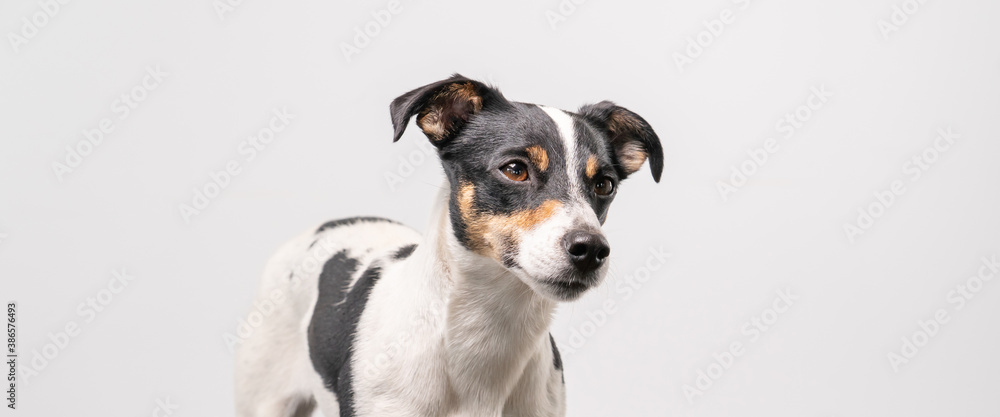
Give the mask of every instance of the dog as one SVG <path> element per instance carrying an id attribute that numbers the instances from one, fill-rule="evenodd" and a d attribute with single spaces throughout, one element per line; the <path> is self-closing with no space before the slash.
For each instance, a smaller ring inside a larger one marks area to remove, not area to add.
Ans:
<path id="1" fill-rule="evenodd" d="M 644 118 L 609 101 L 584 106 L 574 113 L 539 105 L 509 101 L 495 88 L 457 74 L 416 89 L 393 100 L 390 107 L 394 143 L 400 139 L 412 117 L 436 149 L 448 181 L 439 194 L 425 235 L 392 220 L 370 217 L 336 220 L 310 230 L 284 245 L 267 263 L 255 303 L 257 316 L 247 318 L 251 328 L 235 355 L 235 392 L 237 415 L 244 417 L 308 416 L 317 405 L 325 416 L 563 416 L 565 412 L 565 382 L 560 354 L 548 329 L 557 303 L 575 300 L 601 282 L 607 271 L 610 247 L 601 230 L 620 183 L 647 163 L 657 183 L 664 167 L 660 140 Z"/>

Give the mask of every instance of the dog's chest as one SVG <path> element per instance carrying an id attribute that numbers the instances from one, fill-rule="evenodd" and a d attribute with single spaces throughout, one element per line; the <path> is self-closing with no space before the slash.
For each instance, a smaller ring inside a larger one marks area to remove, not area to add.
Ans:
<path id="1" fill-rule="evenodd" d="M 336 394 L 342 416 L 441 415 L 557 415 L 558 405 L 551 400 L 554 392 L 562 399 L 561 365 L 554 361 L 554 348 L 541 322 L 532 333 L 543 337 L 532 343 L 513 335 L 526 332 L 510 324 L 526 322 L 513 318 L 496 321 L 498 310 L 522 311 L 517 308 L 501 308 L 497 303 L 510 307 L 511 302 L 490 295 L 488 304 L 477 298 L 458 302 L 438 285 L 442 282 L 433 262 L 423 262 L 420 256 L 434 257 L 411 247 L 400 247 L 370 262 L 351 255 L 366 252 L 356 249 L 336 254 L 327 261 L 319 280 L 319 291 L 308 331 L 310 360 L 327 389 Z M 503 357 L 496 354 L 520 350 L 514 357 Z M 464 305 L 467 310 L 456 310 L 455 305 Z M 472 293 L 483 295 L 486 291 L 478 290 Z"/>

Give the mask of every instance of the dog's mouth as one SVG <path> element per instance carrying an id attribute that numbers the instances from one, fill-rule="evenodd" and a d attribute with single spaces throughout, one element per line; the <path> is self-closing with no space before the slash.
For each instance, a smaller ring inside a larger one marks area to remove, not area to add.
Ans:
<path id="1" fill-rule="evenodd" d="M 582 292 L 590 288 L 590 285 L 583 282 L 577 281 L 557 281 L 553 282 L 550 282 L 549 285 L 561 291 L 571 293 Z"/>
<path id="2" fill-rule="evenodd" d="M 541 282 L 552 290 L 553 295 L 562 300 L 570 301 L 580 297 L 585 292 L 596 285 L 599 281 L 599 275 L 595 274 L 589 274 L 585 277 L 563 277 L 548 279 Z"/>

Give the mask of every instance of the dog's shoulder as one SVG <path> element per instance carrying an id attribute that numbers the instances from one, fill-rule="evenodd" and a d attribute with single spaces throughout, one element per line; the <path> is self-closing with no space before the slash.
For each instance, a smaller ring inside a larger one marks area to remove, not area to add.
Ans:
<path id="1" fill-rule="evenodd" d="M 318 295 L 307 333 L 310 360 L 328 389 L 336 393 L 342 407 L 352 403 L 350 352 L 360 318 L 372 289 L 381 276 L 383 266 L 387 263 L 400 261 L 408 257 L 416 248 L 420 241 L 420 235 L 413 229 L 392 220 L 375 217 L 357 217 L 326 222 L 317 229 L 312 247 L 324 248 L 328 254 L 321 270 L 318 281 Z"/>

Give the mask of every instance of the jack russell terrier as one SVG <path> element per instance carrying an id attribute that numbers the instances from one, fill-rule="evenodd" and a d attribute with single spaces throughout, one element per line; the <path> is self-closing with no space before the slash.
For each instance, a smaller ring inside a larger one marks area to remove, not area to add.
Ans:
<path id="1" fill-rule="evenodd" d="M 235 381 L 237 415 L 244 417 L 309 416 L 317 405 L 325 416 L 455 416 L 484 417 L 565 415 L 564 379 L 560 355 L 548 330 L 557 302 L 574 300 L 601 282 L 607 270 L 610 247 L 600 230 L 621 182 L 648 161 L 653 178 L 658 182 L 664 165 L 660 140 L 643 117 L 607 101 L 584 106 L 574 113 L 539 105 L 508 101 L 497 89 L 457 74 L 401 95 L 389 105 L 395 141 L 399 140 L 412 117 L 437 150 L 448 181 L 437 199 L 426 236 L 389 219 L 362 217 L 334 221 L 312 229 L 283 246 L 266 266 L 255 305 L 272 303 L 267 316 L 259 320 L 236 352 Z"/>

